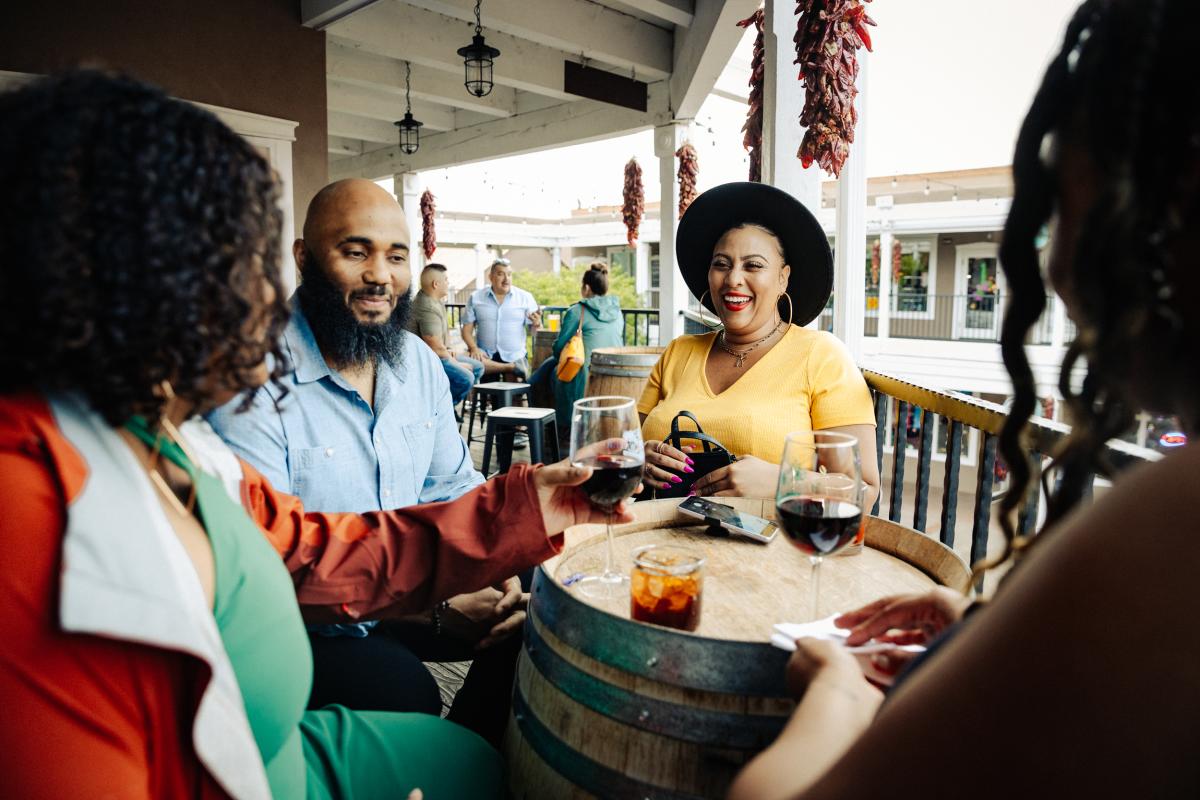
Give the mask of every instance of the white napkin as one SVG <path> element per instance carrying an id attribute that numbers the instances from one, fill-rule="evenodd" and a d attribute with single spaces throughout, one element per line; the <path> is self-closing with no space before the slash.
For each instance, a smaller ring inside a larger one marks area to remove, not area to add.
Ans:
<path id="1" fill-rule="evenodd" d="M 775 625 L 771 640 L 773 646 L 789 652 L 795 652 L 795 639 L 806 637 L 827 640 L 842 644 L 845 650 L 855 656 L 865 676 L 880 686 L 891 686 L 896 676 L 881 672 L 871 660 L 870 656 L 876 653 L 897 650 L 912 653 L 923 653 L 926 648 L 921 645 L 897 645 L 877 642 L 856 646 L 845 646 L 845 640 L 849 637 L 850 630 L 836 627 L 832 621 L 840 615 L 835 615 L 809 623 L 780 623 Z"/>

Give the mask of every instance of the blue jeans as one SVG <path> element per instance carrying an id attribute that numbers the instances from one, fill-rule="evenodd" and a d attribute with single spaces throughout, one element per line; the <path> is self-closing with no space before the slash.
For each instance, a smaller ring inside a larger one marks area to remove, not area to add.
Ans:
<path id="1" fill-rule="evenodd" d="M 456 406 L 465 398 L 474 384 L 478 382 L 484 371 L 483 363 L 463 356 L 458 356 L 452 359 L 445 358 L 441 359 L 445 371 L 450 384 L 452 403 Z M 460 366 L 455 366 L 454 361 L 463 366 L 468 367 L 473 375 L 469 377 Z"/>

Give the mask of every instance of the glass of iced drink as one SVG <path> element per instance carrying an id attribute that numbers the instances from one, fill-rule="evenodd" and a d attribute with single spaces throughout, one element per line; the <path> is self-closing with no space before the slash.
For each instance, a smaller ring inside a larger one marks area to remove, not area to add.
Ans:
<path id="1" fill-rule="evenodd" d="M 695 631 L 700 621 L 704 558 L 693 550 L 675 545 L 646 545 L 633 552 L 634 562 L 631 579 L 631 617 L 635 620 L 688 631 Z"/>

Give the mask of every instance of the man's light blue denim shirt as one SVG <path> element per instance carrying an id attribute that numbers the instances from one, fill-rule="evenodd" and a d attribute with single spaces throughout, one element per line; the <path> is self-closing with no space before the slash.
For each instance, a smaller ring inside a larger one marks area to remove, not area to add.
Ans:
<path id="1" fill-rule="evenodd" d="M 453 499 L 484 481 L 475 468 L 466 444 L 457 427 L 444 368 L 430 348 L 408 331 L 401 366 L 381 363 L 377 366 L 374 410 L 342 376 L 325 362 L 308 322 L 293 297 L 292 317 L 283 335 L 283 347 L 295 370 L 281 380 L 289 393 L 277 404 L 280 392 L 270 382 L 256 393 L 251 410 L 235 414 L 239 399 L 208 415 L 208 421 L 229 446 L 269 480 L 273 487 L 299 497 L 308 511 L 361 513 Z"/>

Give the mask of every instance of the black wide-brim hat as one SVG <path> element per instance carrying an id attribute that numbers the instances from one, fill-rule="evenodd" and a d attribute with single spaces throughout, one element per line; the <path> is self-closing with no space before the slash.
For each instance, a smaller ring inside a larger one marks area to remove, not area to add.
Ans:
<path id="1" fill-rule="evenodd" d="M 705 307 L 716 314 L 714 298 L 703 296 L 708 289 L 708 273 L 716 243 L 730 228 L 747 223 L 758 224 L 772 231 L 782 242 L 786 262 L 791 268 L 787 291 L 792 303 L 792 323 L 805 325 L 817 317 L 826 306 L 833 288 L 833 256 L 825 233 L 813 213 L 787 192 L 766 184 L 751 182 L 733 182 L 712 188 L 697 197 L 688 208 L 679 223 L 676 238 L 677 265 L 693 296 L 702 299 Z M 780 311 L 783 320 L 788 318 L 787 302 L 781 298 Z"/>

